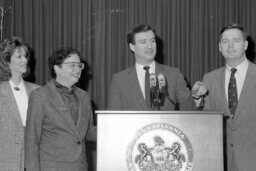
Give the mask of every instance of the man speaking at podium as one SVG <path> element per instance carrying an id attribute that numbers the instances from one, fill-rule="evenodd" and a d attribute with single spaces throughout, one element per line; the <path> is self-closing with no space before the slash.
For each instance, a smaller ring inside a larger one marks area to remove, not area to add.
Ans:
<path id="1" fill-rule="evenodd" d="M 135 65 L 114 75 L 111 82 L 108 100 L 108 109 L 111 110 L 177 110 L 175 109 L 184 110 L 197 110 L 193 97 L 198 98 L 206 92 L 205 87 L 197 83 L 193 86 L 194 93 L 193 96 L 188 88 L 183 76 L 177 68 L 175 68 L 159 64 L 154 60 L 156 55 L 156 35 L 154 30 L 149 25 L 142 25 L 136 26 L 128 33 L 127 38 L 128 44 L 135 57 Z"/>

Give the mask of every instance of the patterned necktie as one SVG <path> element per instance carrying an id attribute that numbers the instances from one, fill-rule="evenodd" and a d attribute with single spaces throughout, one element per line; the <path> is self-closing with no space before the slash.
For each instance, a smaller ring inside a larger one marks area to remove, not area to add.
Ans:
<path id="1" fill-rule="evenodd" d="M 145 98 L 147 105 L 149 108 L 150 109 L 151 109 L 150 98 L 150 88 L 149 77 L 150 73 L 149 75 L 149 69 L 150 67 L 149 66 L 146 66 L 142 68 L 146 71 L 145 74 Z"/>
<path id="2" fill-rule="evenodd" d="M 232 116 L 233 117 L 234 117 L 234 113 L 235 114 L 238 102 L 237 89 L 236 82 L 235 73 L 237 70 L 236 68 L 232 68 L 231 70 L 231 74 L 229 83 L 228 88 L 228 95 L 229 109 Z"/>

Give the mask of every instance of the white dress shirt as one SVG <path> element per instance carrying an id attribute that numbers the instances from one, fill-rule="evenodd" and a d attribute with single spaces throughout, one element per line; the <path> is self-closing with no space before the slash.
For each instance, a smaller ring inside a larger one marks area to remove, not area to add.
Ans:
<path id="1" fill-rule="evenodd" d="M 248 66 L 249 64 L 247 59 L 245 60 L 235 68 L 238 70 L 235 73 L 236 83 L 237 87 L 237 91 L 238 99 L 239 99 L 243 86 L 245 79 L 248 68 Z M 225 90 L 227 101 L 228 99 L 228 86 L 231 74 L 231 67 L 227 65 L 226 67 L 225 74 Z"/>
<path id="2" fill-rule="evenodd" d="M 18 107 L 19 113 L 20 114 L 23 125 L 24 127 L 26 124 L 27 111 L 28 105 L 28 97 L 24 83 L 24 82 L 22 79 L 19 85 L 15 85 L 10 79 L 9 81 L 10 85 L 16 101 Z"/>
<path id="3" fill-rule="evenodd" d="M 145 100 L 145 75 L 146 71 L 143 68 L 144 66 L 137 63 L 135 65 L 138 79 L 141 90 L 143 94 Z M 147 66 L 151 67 L 149 69 L 149 73 L 155 73 L 155 61 L 154 61 L 149 65 Z"/>

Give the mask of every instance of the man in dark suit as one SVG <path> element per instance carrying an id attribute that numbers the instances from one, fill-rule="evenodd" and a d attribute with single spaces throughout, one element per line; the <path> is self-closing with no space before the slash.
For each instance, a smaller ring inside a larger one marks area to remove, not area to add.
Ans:
<path id="1" fill-rule="evenodd" d="M 256 65 L 247 60 L 245 52 L 248 46 L 247 37 L 245 30 L 237 24 L 230 24 L 223 28 L 220 33 L 219 50 L 225 58 L 226 65 L 209 73 L 205 74 L 203 81 L 208 89 L 208 94 L 205 99 L 204 109 L 207 110 L 222 111 L 226 116 L 224 133 L 226 142 L 226 147 L 227 163 L 226 161 L 228 171 L 250 171 L 255 170 L 256 152 L 256 96 Z"/>
<path id="2" fill-rule="evenodd" d="M 91 105 L 88 93 L 75 86 L 79 79 L 84 65 L 80 60 L 80 54 L 75 49 L 67 47 L 68 48 L 62 48 L 56 51 L 49 57 L 48 62 L 53 79 L 44 86 L 32 92 L 29 101 L 27 124 L 25 136 L 25 166 L 27 171 L 87 171 L 87 162 L 85 146 L 85 140 L 96 140 L 96 129 L 93 125 L 93 121 Z"/>
<path id="3" fill-rule="evenodd" d="M 154 60 L 156 55 L 156 35 L 154 30 L 150 26 L 146 25 L 140 25 L 135 27 L 128 33 L 127 38 L 128 44 L 135 57 L 136 62 L 135 65 L 123 71 L 114 75 L 111 82 L 108 100 L 108 109 L 113 110 L 152 110 L 152 95 L 151 98 L 151 106 L 147 102 L 147 98 L 149 93 L 145 87 L 146 81 L 145 79 L 146 75 L 146 67 L 149 68 L 149 73 L 154 73 L 157 78 L 161 75 L 165 78 L 164 83 L 164 89 L 159 91 L 157 89 L 157 97 L 160 93 L 164 94 L 164 98 L 157 98 L 160 103 L 156 102 L 157 108 L 153 109 L 162 110 L 172 110 L 177 109 L 177 107 L 181 110 L 195 110 L 196 106 L 191 94 L 190 90 L 188 88 L 183 76 L 177 68 L 175 68 L 159 64 Z M 194 85 L 194 91 L 193 97 L 198 98 L 205 91 L 203 86 L 202 88 L 197 82 L 195 87 Z M 153 87 L 151 91 L 156 87 L 160 89 L 161 85 Z M 159 81 L 154 81 L 161 83 Z"/>

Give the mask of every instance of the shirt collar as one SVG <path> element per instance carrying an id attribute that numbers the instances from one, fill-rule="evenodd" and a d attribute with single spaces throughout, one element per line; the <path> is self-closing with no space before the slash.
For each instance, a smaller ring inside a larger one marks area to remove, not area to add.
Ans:
<path id="1" fill-rule="evenodd" d="M 77 86 L 73 85 L 70 90 L 68 87 L 62 85 L 55 80 L 53 78 L 53 83 L 54 83 L 57 89 L 60 93 L 70 94 L 74 94 L 74 92 L 76 88 L 76 87 Z"/>
<path id="2" fill-rule="evenodd" d="M 9 83 L 13 91 L 15 87 L 17 87 L 21 90 L 25 90 L 25 85 L 23 80 L 22 78 L 19 84 L 20 85 L 15 85 L 15 84 L 10 78 Z"/>
<path id="3" fill-rule="evenodd" d="M 247 70 L 249 63 L 247 59 L 246 59 L 236 67 L 237 71 L 237 73 L 239 73 L 247 71 Z M 228 65 L 226 65 L 226 69 L 230 72 L 231 72 L 232 67 L 231 67 Z"/>
<path id="4" fill-rule="evenodd" d="M 136 70 L 144 73 L 146 71 L 142 68 L 144 67 L 146 67 L 136 62 L 135 64 Z M 146 65 L 150 67 L 149 70 L 150 73 L 155 73 L 155 61 L 153 61 L 150 65 Z"/>

